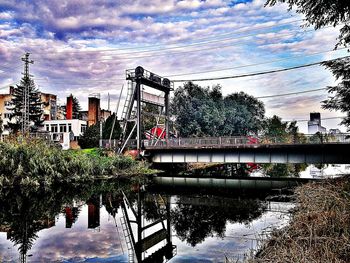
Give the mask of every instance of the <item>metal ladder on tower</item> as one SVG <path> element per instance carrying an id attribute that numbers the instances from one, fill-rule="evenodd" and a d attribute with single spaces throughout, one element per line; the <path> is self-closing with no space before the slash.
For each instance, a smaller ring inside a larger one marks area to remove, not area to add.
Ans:
<path id="1" fill-rule="evenodd" d="M 127 222 L 126 221 L 126 217 L 124 209 L 122 209 L 123 216 L 120 218 L 121 222 L 122 229 L 125 239 L 127 247 L 128 253 L 128 262 L 130 263 L 134 263 L 135 261 L 135 255 L 133 246 L 131 238 L 131 234 L 128 228 Z"/>
<path id="2" fill-rule="evenodd" d="M 134 97 L 135 89 L 133 83 L 134 82 L 129 81 L 127 85 L 128 85 L 127 90 L 127 94 L 123 108 L 121 117 L 123 124 L 123 137 L 125 137 L 125 135 L 124 135 L 126 131 L 128 120 L 130 120 L 130 116 L 132 111 L 133 110 L 129 108 L 132 108 L 134 104 Z"/>

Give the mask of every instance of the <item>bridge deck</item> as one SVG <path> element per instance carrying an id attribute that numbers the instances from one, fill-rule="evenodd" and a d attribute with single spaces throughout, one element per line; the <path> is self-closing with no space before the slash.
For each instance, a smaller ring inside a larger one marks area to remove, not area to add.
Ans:
<path id="1" fill-rule="evenodd" d="M 194 162 L 207 163 L 270 163 L 307 163 L 350 164 L 350 143 L 325 143 L 323 144 L 250 144 L 228 145 L 211 145 L 191 146 L 187 145 L 181 146 L 175 146 L 175 145 L 159 147 L 158 146 L 146 147 L 145 153 L 153 162 L 164 163 L 190 163 Z"/>

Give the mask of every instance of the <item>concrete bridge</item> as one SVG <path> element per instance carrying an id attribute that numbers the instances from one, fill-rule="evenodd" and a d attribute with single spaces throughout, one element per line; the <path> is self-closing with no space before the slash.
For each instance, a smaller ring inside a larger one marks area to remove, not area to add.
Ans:
<path id="1" fill-rule="evenodd" d="M 145 155 L 149 160 L 155 163 L 309 163 L 316 164 L 320 163 L 335 164 L 350 164 L 350 140 L 347 138 L 348 134 L 340 134 L 327 138 L 321 138 L 305 136 L 303 141 L 280 142 L 277 140 L 253 140 L 248 137 L 230 137 L 208 138 L 170 139 L 167 141 L 159 141 L 155 143 L 151 141 L 144 141 Z"/>

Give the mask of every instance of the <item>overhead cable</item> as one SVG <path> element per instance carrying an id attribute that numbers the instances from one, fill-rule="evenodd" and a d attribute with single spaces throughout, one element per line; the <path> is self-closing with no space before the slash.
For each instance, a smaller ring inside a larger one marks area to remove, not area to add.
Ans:
<path id="1" fill-rule="evenodd" d="M 190 79 L 178 80 L 171 80 L 174 82 L 194 82 L 207 81 L 218 80 L 231 79 L 247 77 L 262 75 L 275 73 L 292 70 L 319 65 L 324 62 L 328 62 L 343 58 L 349 58 L 350 56 L 347 56 L 339 58 L 336 59 L 326 60 L 318 62 L 306 64 L 285 68 L 273 70 L 258 72 L 249 73 L 245 74 L 228 76 L 217 77 L 209 78 Z"/>

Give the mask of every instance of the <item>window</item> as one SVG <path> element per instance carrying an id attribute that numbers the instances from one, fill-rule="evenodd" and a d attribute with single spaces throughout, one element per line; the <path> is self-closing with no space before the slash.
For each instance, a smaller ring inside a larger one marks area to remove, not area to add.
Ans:
<path id="1" fill-rule="evenodd" d="M 57 124 L 52 124 L 51 127 L 51 132 L 57 133 L 58 131 L 58 129 Z"/>
<path id="2" fill-rule="evenodd" d="M 68 132 L 71 132 L 72 130 L 72 124 L 68 124 Z"/>
<path id="3" fill-rule="evenodd" d="M 86 125 L 81 125 L 81 133 L 84 133 L 86 130 Z"/>
<path id="4" fill-rule="evenodd" d="M 59 125 L 60 131 L 61 133 L 66 132 L 67 132 L 67 128 L 66 124 L 61 124 Z"/>
<path id="5" fill-rule="evenodd" d="M 11 118 L 11 114 L 9 113 L 4 113 L 4 118 L 12 119 Z"/>
<path id="6" fill-rule="evenodd" d="M 48 131 L 49 133 L 50 129 L 50 125 L 48 124 L 44 125 L 46 126 L 46 131 Z"/>

